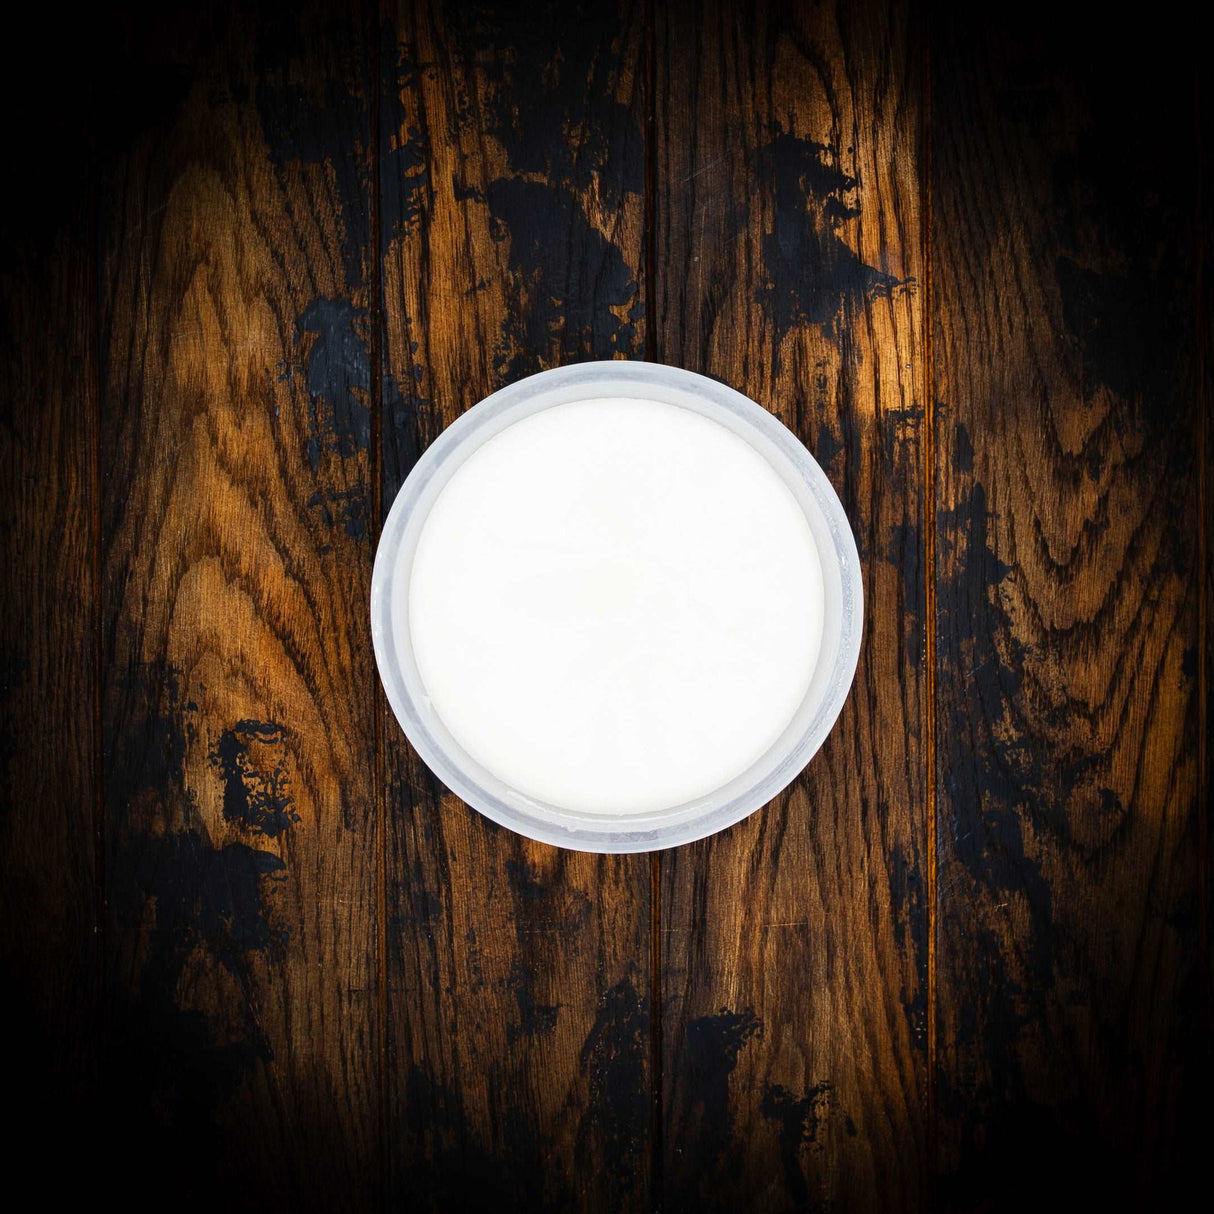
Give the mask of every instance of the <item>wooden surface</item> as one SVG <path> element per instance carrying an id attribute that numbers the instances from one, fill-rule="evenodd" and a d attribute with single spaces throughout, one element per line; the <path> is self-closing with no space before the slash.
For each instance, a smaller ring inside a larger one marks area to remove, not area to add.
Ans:
<path id="1" fill-rule="evenodd" d="M 0 613 L 0 967 L 10 1008 L 15 1160 L 55 1141 L 72 1156 L 45 1181 L 49 1198 L 122 1198 L 131 1209 L 592 1210 L 1018 1209 L 1041 1200 L 1173 1210 L 1202 1161 L 1211 1033 L 1208 914 L 1211 447 L 1206 82 L 1181 31 L 1060 27 L 1053 9 L 760 3 L 474 4 L 451 0 L 212 4 L 81 17 L 44 7 L 26 65 L 4 81 L 14 131 L 3 219 L 0 468 L 6 582 Z M 366 606 L 379 524 L 414 460 L 446 425 L 494 388 L 549 365 L 606 357 L 649 358 L 713 375 L 749 394 L 799 434 L 838 488 L 861 550 L 866 598 L 864 645 L 852 695 L 822 752 L 775 802 L 720 836 L 655 856 L 593 857 L 534 844 L 490 824 L 443 789 L 404 740 L 377 683 Z"/>
<path id="2" fill-rule="evenodd" d="M 1202 496 L 1196 348 L 1197 155 L 1185 138 L 1158 138 L 1160 127 L 1195 126 L 1193 77 L 1169 65 L 1157 46 L 1058 33 L 1047 47 L 1029 29 L 965 16 L 933 38 L 933 313 L 937 576 L 938 1094 L 943 1197 L 966 1208 L 978 1198 L 1025 1202 L 1037 1185 L 1014 1165 L 1027 1154 L 1065 1174 L 1058 1195 L 1108 1204 L 1172 1205 L 1194 1149 L 1192 1083 L 1210 1032 L 1197 969 L 1204 842 L 1199 815 Z M 1139 82 L 1132 99 L 1122 86 L 1129 70 Z"/>
<path id="3" fill-rule="evenodd" d="M 375 788 L 375 679 L 366 611 L 372 553 L 369 358 L 357 330 L 368 303 L 370 204 L 360 184 L 370 163 L 366 73 L 346 30 L 303 13 L 297 30 L 252 17 L 217 29 L 173 28 L 148 52 L 187 57 L 178 111 L 155 132 L 133 138 L 101 172 L 97 225 L 98 304 L 101 351 L 101 647 L 108 1095 L 122 1095 L 116 1111 L 147 1145 L 170 1185 L 220 1200 L 228 1190 L 294 1207 L 327 1192 L 335 1208 L 361 1208 L 378 1198 L 380 1057 L 377 868 L 381 823 Z"/>
<path id="4" fill-rule="evenodd" d="M 914 29 L 899 10 L 876 4 L 855 12 L 749 12 L 724 3 L 664 7 L 656 38 L 656 340 L 658 360 L 717 376 L 769 407 L 817 455 L 843 500 L 863 559 L 866 622 L 856 683 L 840 721 L 815 761 L 765 810 L 717 837 L 662 855 L 663 1124 L 666 1142 L 663 1196 L 670 1209 L 796 1209 L 838 1204 L 916 1208 L 924 1202 L 927 1161 L 927 940 L 923 612 L 923 239 L 916 155 L 923 82 Z"/>
<path id="5" fill-rule="evenodd" d="M 649 860 L 644 856 L 592 856 L 530 842 L 468 810 L 421 764 L 381 700 L 384 735 L 381 776 L 386 818 L 386 1182 L 392 1207 L 444 1211 L 504 1202 L 508 1209 L 644 1209 L 650 1202 Z M 380 34 L 380 155 L 383 346 L 382 501 L 389 506 L 413 458 L 455 418 L 504 382 L 574 359 L 643 353 L 644 30 L 642 8 L 570 14 L 562 4 L 502 10 L 403 4 L 385 12 Z"/>

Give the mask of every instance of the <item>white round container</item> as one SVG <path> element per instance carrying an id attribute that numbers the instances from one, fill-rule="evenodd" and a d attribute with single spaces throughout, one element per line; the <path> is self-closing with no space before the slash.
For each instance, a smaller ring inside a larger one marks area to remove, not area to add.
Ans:
<path id="1" fill-rule="evenodd" d="M 493 821 L 539 841 L 582 851 L 616 853 L 662 849 L 699 839 L 732 825 L 764 805 L 796 777 L 820 747 L 843 707 L 857 664 L 863 621 L 862 580 L 856 545 L 840 501 L 818 463 L 786 427 L 752 400 L 712 379 L 683 370 L 644 362 L 619 360 L 578 364 L 543 372 L 506 387 L 477 404 L 445 430 L 418 460 L 389 511 L 375 560 L 371 596 L 372 635 L 380 675 L 395 716 L 421 758 L 450 790 Z M 824 613 L 820 652 L 803 701 L 776 742 L 746 770 L 705 796 L 654 811 L 615 816 L 541 802 L 512 788 L 468 754 L 434 711 L 416 665 L 408 623 L 408 600 L 414 553 L 429 511 L 452 475 L 474 451 L 507 427 L 538 412 L 575 401 L 622 397 L 656 401 L 690 410 L 720 424 L 745 441 L 776 471 L 803 510 L 818 551 L 823 575 Z"/>

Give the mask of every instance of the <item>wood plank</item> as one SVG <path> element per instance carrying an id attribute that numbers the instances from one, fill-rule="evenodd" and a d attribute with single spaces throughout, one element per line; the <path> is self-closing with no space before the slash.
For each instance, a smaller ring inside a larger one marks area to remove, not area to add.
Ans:
<path id="1" fill-rule="evenodd" d="M 83 158 L 57 174 L 48 166 L 48 183 L 64 187 L 64 194 L 45 196 L 33 189 L 6 199 L 0 223 L 0 568 L 4 570 L 0 609 L 0 986 L 4 995 L 9 1053 L 5 1067 L 5 1097 L 20 1114 L 5 1133 L 12 1159 L 41 1157 L 49 1134 L 80 1144 L 79 1160 L 85 1169 L 95 1160 L 91 1145 L 97 1094 L 102 965 L 96 849 L 97 750 L 95 669 L 97 580 L 94 564 L 96 481 L 95 316 L 92 304 L 87 161 Z M 86 1179 L 71 1173 L 56 1180 L 54 1192 L 65 1201 L 79 1195 Z M 27 148 L 18 131 L 14 162 L 39 164 L 43 148 Z"/>
<path id="2" fill-rule="evenodd" d="M 864 568 L 867 624 L 855 688 L 828 743 L 791 788 L 745 822 L 715 838 L 662 855 L 664 1201 L 670 1209 L 903 1208 L 921 1205 L 927 1156 L 927 937 L 924 713 L 923 372 L 919 183 L 920 42 L 901 6 L 873 2 L 845 8 L 676 4 L 656 6 L 657 187 L 656 312 L 658 359 L 717 376 L 769 408 L 813 450 L 840 493 L 857 537 Z"/>
<path id="3" fill-rule="evenodd" d="M 1194 1117 L 1184 1115 L 1185 1073 L 1208 1055 L 1197 959 L 1201 818 L 1198 794 L 1200 625 L 1199 478 L 1194 345 L 1196 169 L 1192 64 L 1187 48 L 1139 23 L 1089 23 L 1074 29 L 1036 7 L 963 7 L 935 22 L 932 39 L 934 335 L 938 505 L 939 1078 L 941 1201 L 955 1209 L 1018 1208 L 1039 1198 L 1047 1175 L 1053 1202 L 1174 1209 L 1198 1159 Z"/>
<path id="4" fill-rule="evenodd" d="M 643 6 L 535 5 L 523 10 L 418 2 L 389 7 L 381 47 L 383 102 L 380 120 L 385 333 L 383 502 L 387 508 L 416 457 L 448 423 L 495 388 L 538 369 L 580 359 L 642 354 L 643 346 Z M 390 1199 L 418 1209 L 506 1208 L 632 1211 L 649 1205 L 649 883 L 646 857 L 596 857 L 534 844 L 490 824 L 441 787 L 412 752 L 384 703 L 390 839 L 387 870 Z"/>
<path id="5" fill-rule="evenodd" d="M 113 64 L 146 84 L 144 129 L 126 133 L 101 182 L 103 679 L 109 1018 L 107 1118 L 120 1132 L 136 1202 L 164 1198 L 225 1208 L 364 1209 L 378 1198 L 379 1121 L 373 671 L 366 607 L 371 563 L 370 158 L 369 59 L 359 16 L 309 5 L 274 13 L 233 5 L 171 13 L 133 29 L 128 61 Z"/>

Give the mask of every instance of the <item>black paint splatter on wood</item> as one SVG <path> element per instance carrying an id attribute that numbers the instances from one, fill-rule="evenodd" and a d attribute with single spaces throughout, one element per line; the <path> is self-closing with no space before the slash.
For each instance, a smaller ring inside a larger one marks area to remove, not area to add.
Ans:
<path id="1" fill-rule="evenodd" d="M 309 509 L 318 510 L 326 527 L 331 529 L 340 521 L 345 534 L 358 543 L 366 537 L 369 518 L 369 505 L 366 492 L 359 487 L 344 490 L 326 492 L 319 490 L 310 497 L 306 504 Z"/>
<path id="2" fill-rule="evenodd" d="M 730 1097 L 730 1079 L 741 1051 L 750 1040 L 762 1035 L 762 1021 L 749 1009 L 737 1013 L 722 1009 L 718 1014 L 691 1019 L 676 1055 L 675 1083 L 685 1085 L 686 1097 L 679 1102 L 688 1110 L 687 1123 L 681 1128 L 674 1145 L 677 1158 L 685 1158 L 693 1163 L 690 1171 L 675 1170 L 670 1180 L 678 1203 L 690 1207 L 702 1203 L 715 1177 L 727 1170 L 733 1147 L 733 1103 Z"/>
<path id="3" fill-rule="evenodd" d="M 846 449 L 845 445 L 828 425 L 824 424 L 819 426 L 818 434 L 813 453 L 816 460 L 824 470 L 829 473 L 831 465 L 837 456 L 844 453 Z"/>
<path id="4" fill-rule="evenodd" d="M 504 866 L 509 884 L 520 906 L 520 913 L 517 917 L 519 926 L 534 926 L 539 922 L 561 925 L 571 930 L 584 924 L 591 914 L 592 908 L 588 894 L 555 877 L 545 878 L 529 862 L 511 859 L 506 861 Z"/>
<path id="5" fill-rule="evenodd" d="M 429 144 L 423 132 L 413 126 L 403 128 L 396 122 L 394 108 L 401 93 L 419 86 L 419 70 L 413 46 L 395 42 L 395 31 L 390 23 L 384 23 L 381 32 L 380 94 L 381 118 L 380 133 L 381 259 L 386 256 L 393 241 L 417 230 L 423 213 L 430 200 Z"/>
<path id="6" fill-rule="evenodd" d="M 445 910 L 443 899 L 437 892 L 427 888 L 425 871 L 420 859 L 415 859 L 410 869 L 408 879 L 396 879 L 391 882 L 392 895 L 387 905 L 399 908 L 389 917 L 389 927 L 393 934 L 405 933 L 419 924 L 429 933 L 443 915 Z M 475 939 L 475 932 L 469 928 L 470 935 Z"/>
<path id="7" fill-rule="evenodd" d="M 990 518 L 984 485 L 973 481 L 954 509 L 939 511 L 940 551 L 951 564 L 952 574 L 942 579 L 938 602 L 941 633 L 954 639 L 940 648 L 943 674 L 968 690 L 966 696 L 950 696 L 943 732 L 945 755 L 943 776 L 950 806 L 965 817 L 950 824 L 953 852 L 975 881 L 997 892 L 1019 891 L 1027 894 L 1032 927 L 1025 944 L 1031 968 L 1047 989 L 1052 966 L 1052 928 L 1051 891 L 1038 866 L 1026 853 L 1022 812 L 1032 814 L 1051 763 L 1014 728 L 990 728 L 985 723 L 1004 721 L 1022 696 L 1025 653 L 1004 602 L 1001 586 L 1014 570 L 999 557 L 989 533 Z M 981 807 L 975 816 L 969 807 Z"/>
<path id="8" fill-rule="evenodd" d="M 123 974 L 134 968 L 134 981 L 111 988 L 109 1086 L 120 1106 L 117 1115 L 156 1152 L 160 1168 L 187 1176 L 197 1152 L 218 1148 L 217 1112 L 249 1071 L 272 1058 L 272 1050 L 257 1015 L 251 969 L 254 957 L 279 958 L 288 932 L 273 922 L 268 901 L 270 888 L 286 879 L 285 863 L 276 855 L 241 843 L 216 844 L 209 836 L 185 782 L 185 758 L 196 733 L 197 704 L 187 696 L 182 672 L 165 661 L 131 663 L 112 687 L 105 719 L 107 880 L 109 972 Z M 230 975 L 241 996 L 204 1012 L 183 1003 L 183 989 L 215 967 Z"/>
<path id="9" fill-rule="evenodd" d="M 290 379 L 301 370 L 309 400 L 309 432 L 304 448 L 312 468 L 317 471 L 326 452 L 347 458 L 369 449 L 371 437 L 371 355 L 367 310 L 344 298 L 316 297 L 296 320 L 297 364 L 285 367 L 284 378 Z M 381 383 L 382 405 L 391 424 L 385 428 L 385 502 L 389 505 L 416 457 L 416 416 L 432 403 L 414 394 L 402 393 L 393 375 L 383 375 Z M 352 538 L 360 542 L 366 535 L 369 506 L 364 495 L 352 490 L 326 496 L 314 495 L 307 505 L 324 509 L 330 526 L 334 520 L 327 503 L 340 505 L 344 530 Z"/>
<path id="10" fill-rule="evenodd" d="M 593 195 L 608 215 L 644 187 L 644 147 L 638 123 L 629 107 L 617 99 L 621 59 L 611 48 L 619 32 L 615 13 L 597 6 L 541 3 L 522 13 L 500 6 L 469 5 L 448 32 L 455 56 L 473 67 L 480 91 L 477 105 L 457 103 L 455 120 L 490 132 L 505 152 L 507 172 L 488 184 L 484 195 L 456 186 L 461 201 L 488 204 L 493 234 L 510 245 L 506 270 L 513 299 L 494 357 L 494 372 L 505 383 L 559 362 L 635 354 L 643 308 L 639 283 L 620 250 L 591 219 L 584 201 Z M 381 53 L 384 240 L 409 239 L 423 228 L 432 190 L 427 131 L 397 121 L 399 92 L 418 88 L 419 70 L 413 47 L 395 43 L 388 28 Z M 394 493 L 417 450 L 415 408 L 430 403 L 405 394 L 398 414 L 386 413 L 385 446 L 398 470 L 384 484 L 388 496 Z M 403 440 L 390 439 L 387 432 L 404 429 Z"/>
<path id="11" fill-rule="evenodd" d="M 291 795 L 286 752 L 286 730 L 279 724 L 242 719 L 232 728 L 223 731 L 210 756 L 210 760 L 224 782 L 223 811 L 225 820 L 249 830 L 274 838 L 299 820 Z"/>
<path id="12" fill-rule="evenodd" d="M 891 910 L 902 953 L 913 956 L 917 981 L 914 993 L 904 1000 L 904 1009 L 912 1035 L 920 1046 L 925 1047 L 927 1040 L 927 960 L 928 946 L 927 910 L 920 865 L 900 847 L 896 846 L 890 857 L 888 873 Z"/>
<path id="13" fill-rule="evenodd" d="M 512 173 L 536 177 L 579 194 L 595 183 L 607 210 L 618 206 L 626 193 L 639 194 L 644 188 L 644 143 L 633 111 L 615 98 L 620 58 L 610 50 L 620 32 L 618 16 L 610 6 L 542 0 L 521 12 L 494 5 L 474 5 L 465 45 L 487 83 L 490 129 L 505 149 Z"/>
<path id="14" fill-rule="evenodd" d="M 625 978 L 607 991 L 600 1000 L 598 1014 L 580 1052 L 581 1067 L 589 1082 L 589 1103 L 579 1125 L 577 1150 L 578 1166 L 607 1165 L 603 1183 L 617 1187 L 617 1198 L 635 1192 L 637 1176 L 643 1171 L 643 1154 L 647 1142 L 650 1107 L 647 1061 L 650 1026 L 648 998 L 637 990 L 631 978 Z M 604 1155 L 596 1157 L 593 1147 L 601 1142 Z"/>
<path id="15" fill-rule="evenodd" d="M 311 402 L 310 435 L 305 448 L 314 471 L 319 468 L 322 452 L 330 451 L 346 458 L 369 448 L 371 431 L 370 369 L 364 311 L 345 298 L 316 297 L 296 320 L 296 332 L 304 368 L 306 388 Z"/>
<path id="16" fill-rule="evenodd" d="M 688 1025 L 686 1037 L 689 1066 L 689 1077 L 693 1084 L 693 1102 L 704 1107 L 713 1125 L 727 1127 L 732 1124 L 728 1091 L 728 1078 L 734 1069 L 740 1051 L 751 1038 L 762 1034 L 762 1022 L 748 1009 L 737 1014 L 723 1009 L 718 1014 L 694 1019 Z"/>
<path id="17" fill-rule="evenodd" d="M 767 1085 L 759 1111 L 765 1117 L 779 1123 L 781 1158 L 787 1190 L 801 1210 L 810 1208 L 811 1194 L 802 1163 L 802 1151 L 805 1146 L 816 1147 L 820 1123 L 827 1115 L 833 1100 L 831 1083 L 822 1081 L 812 1086 L 803 1096 L 798 1096 L 781 1085 Z"/>
<path id="18" fill-rule="evenodd" d="M 549 888 L 542 880 L 534 867 L 525 861 L 510 859 L 505 862 L 505 870 L 512 889 L 519 900 L 526 905 L 540 902 L 549 896 Z"/>
<path id="19" fill-rule="evenodd" d="M 1015 626 L 1008 599 L 1017 571 L 998 554 L 985 486 L 972 478 L 973 444 L 961 425 L 950 443 L 970 477 L 955 507 L 939 512 L 939 547 L 944 571 L 938 599 L 941 679 L 965 692 L 946 697 L 939 726 L 950 851 L 975 889 L 985 890 L 994 905 L 1015 899 L 1026 915 L 1012 950 L 1004 937 L 982 921 L 966 927 L 969 986 L 979 995 L 958 1008 L 957 1045 L 980 1050 L 987 1076 L 979 1090 L 960 1097 L 956 1077 L 942 1067 L 937 1076 L 941 1112 L 961 1125 L 965 1158 L 984 1159 L 983 1167 L 997 1170 L 1002 1146 L 992 1155 L 984 1144 L 994 1132 L 1015 1137 L 1014 1157 L 1037 1151 L 1043 1142 L 1070 1138 L 1077 1158 L 1089 1150 L 1075 1126 L 1090 1125 L 1090 1116 L 1064 1107 L 1035 1108 L 1014 1044 L 1041 1022 L 1056 986 L 1057 957 L 1068 945 L 1055 926 L 1053 889 L 1035 854 L 1038 850 L 1074 855 L 1089 846 L 1075 832 L 1079 823 L 1088 834 L 1096 822 L 1110 835 L 1129 811 L 1113 790 L 1101 784 L 1101 771 L 1109 759 L 1102 749 L 1084 745 L 1078 725 L 1090 715 L 1090 706 L 1038 684 L 1032 672 L 1034 655 Z M 1093 1041 L 1112 1058 L 1120 1047 L 1102 1025 L 1094 1025 Z M 1037 731 L 1031 734 L 1018 715 L 1027 709 L 1033 712 Z M 962 1175 L 947 1182 L 961 1192 L 971 1179 Z M 893 893 L 909 897 L 894 873 Z M 1041 743 L 1041 730 L 1051 731 L 1056 741 Z"/>
<path id="20" fill-rule="evenodd" d="M 504 321 L 504 342 L 496 364 L 497 373 L 507 382 L 531 374 L 551 363 L 555 346 L 557 363 L 582 357 L 605 358 L 634 352 L 639 314 L 638 285 L 619 248 L 592 225 L 575 195 L 545 183 L 503 178 L 489 184 L 487 196 L 492 215 L 502 224 L 510 243 L 508 266 L 520 306 Z M 616 310 L 627 310 L 623 320 Z"/>
<path id="21" fill-rule="evenodd" d="M 902 573 L 901 613 L 904 622 L 906 662 L 913 667 L 921 667 L 925 660 L 925 598 L 926 592 L 922 525 L 917 520 L 897 523 L 890 528 L 888 545 L 883 555 L 886 560 Z"/>
<path id="22" fill-rule="evenodd" d="M 758 153 L 759 172 L 770 181 L 770 194 L 775 203 L 774 230 L 763 236 L 761 247 L 767 283 L 757 294 L 774 327 L 777 345 L 796 325 L 815 324 L 836 341 L 842 340 L 842 328 L 848 317 L 858 312 L 869 298 L 911 285 L 914 280 L 901 280 L 862 261 L 840 236 L 844 224 L 860 215 L 857 197 L 860 183 L 837 167 L 827 146 L 781 131 Z"/>
<path id="23" fill-rule="evenodd" d="M 401 392 L 393 377 L 386 373 L 383 377 L 383 389 L 385 417 L 382 436 L 383 499 L 385 508 L 389 507 L 419 456 L 422 448 L 420 418 L 433 415 L 435 405 L 432 400 L 417 393 Z M 414 365 L 415 379 L 420 380 L 423 369 Z"/>
<path id="24" fill-rule="evenodd" d="M 534 992 L 535 974 L 520 962 L 515 962 L 511 970 L 509 985 L 515 999 L 518 1010 L 518 1022 L 506 1026 L 507 1043 L 512 1043 L 520 1038 L 533 1037 L 549 1033 L 555 1028 L 561 1004 L 550 1005 L 537 1003 Z"/>

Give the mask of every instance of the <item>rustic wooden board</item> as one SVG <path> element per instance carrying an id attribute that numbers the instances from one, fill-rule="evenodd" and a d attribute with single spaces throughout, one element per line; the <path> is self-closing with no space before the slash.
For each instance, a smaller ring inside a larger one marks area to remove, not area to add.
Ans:
<path id="1" fill-rule="evenodd" d="M 0 284 L 0 562 L 6 582 L 0 603 L 0 891 L 0 986 L 3 990 L 10 1049 L 5 1068 L 5 1097 L 20 1113 L 5 1135 L 13 1160 L 42 1152 L 51 1133 L 82 1143 L 81 1162 L 88 1166 L 98 1076 L 101 961 L 95 825 L 97 770 L 95 635 L 96 402 L 88 189 L 79 165 L 67 176 L 73 199 L 49 215 L 15 214 L 3 225 Z M 77 1191 L 78 1178 L 68 1175 L 54 1187 L 65 1200 Z"/>
<path id="2" fill-rule="evenodd" d="M 1047 1190 L 1055 1203 L 1176 1209 L 1203 1156 L 1211 1057 L 1209 787 L 1214 430 L 1207 91 L 1173 26 L 1063 29 L 1055 6 L 936 6 L 922 26 L 892 0 L 850 4 L 466 4 L 457 0 L 213 3 L 186 11 L 132 7 L 69 18 L 43 5 L 27 59 L 1 81 L 16 180 L 0 215 L 0 977 L 16 1024 L 6 1092 L 20 1115 L 14 1158 L 69 1141 L 75 1165 L 47 1182 L 59 1198 L 120 1192 L 131 1205 L 221 1209 L 1021 1209 Z M 649 357 L 716 375 L 772 409 L 815 451 L 841 493 L 861 546 L 869 618 L 855 690 L 833 736 L 789 792 L 724 836 L 650 859 L 560 853 L 493 827 L 444 790 L 408 747 L 377 687 L 366 613 L 374 540 L 400 481 L 441 429 L 493 388 L 551 364 L 610 356 Z"/>
<path id="3" fill-rule="evenodd" d="M 495 388 L 550 365 L 643 352 L 643 6 L 537 4 L 526 8 L 408 3 L 391 12 L 381 31 L 380 244 L 384 256 L 383 503 L 387 509 L 416 456 L 458 415 Z M 389 1063 L 388 1132 L 390 1200 L 422 1209 L 480 1208 L 640 1210 L 650 1202 L 649 868 L 646 857 L 593 857 L 531 843 L 487 822 L 442 788 L 409 747 L 382 703 L 389 841 L 386 883 Z"/>
<path id="4" fill-rule="evenodd" d="M 955 1208 L 1023 1208 L 1048 1174 L 1054 1201 L 1115 1208 L 1175 1208 L 1182 1169 L 1194 1167 L 1194 1119 L 1182 1109 L 1186 1071 L 1198 1067 L 1209 1040 L 1196 967 L 1203 808 L 1198 799 L 1200 626 L 1200 446 L 1194 346 L 1196 161 L 1192 72 L 1184 48 L 1158 46 L 1142 26 L 1068 30 L 1034 10 L 966 8 L 936 22 L 932 42 L 933 249 L 938 578 L 939 1020 L 940 1199 Z"/>
<path id="5" fill-rule="evenodd" d="M 923 308 L 918 164 L 921 43 L 898 6 L 871 2 L 843 11 L 718 4 L 656 6 L 656 331 L 658 359 L 717 376 L 768 407 L 812 449 L 841 494 L 860 546 L 867 604 L 864 647 L 853 693 L 824 750 L 786 793 L 744 823 L 711 840 L 662 855 L 664 1198 L 671 1209 L 902 1208 L 921 1204 L 927 1156 L 927 820 L 924 777 Z"/>
<path id="6" fill-rule="evenodd" d="M 138 31 L 134 59 L 150 130 L 129 135 L 100 178 L 102 680 L 109 1016 L 107 1118 L 139 1153 L 124 1181 L 136 1195 L 238 1207 L 364 1209 L 377 1198 L 379 1145 L 373 671 L 367 612 L 371 550 L 368 54 L 352 18 L 306 5 L 271 18 L 238 6 L 162 17 Z"/>

